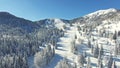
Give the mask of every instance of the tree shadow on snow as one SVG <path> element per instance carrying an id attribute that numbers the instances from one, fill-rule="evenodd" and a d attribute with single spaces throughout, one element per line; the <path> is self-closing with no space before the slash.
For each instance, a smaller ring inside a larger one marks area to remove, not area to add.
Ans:
<path id="1" fill-rule="evenodd" d="M 56 49 L 58 50 L 63 51 L 67 51 L 59 48 L 58 48 Z"/>
<path id="2" fill-rule="evenodd" d="M 64 35 L 64 38 L 69 38 L 69 36 L 68 35 Z"/>
<path id="3" fill-rule="evenodd" d="M 80 44 L 75 44 L 79 47 L 77 47 L 79 51 L 79 52 L 84 53 L 82 52 L 86 51 L 90 49 L 84 44 L 78 45 Z"/>
<path id="4" fill-rule="evenodd" d="M 113 58 L 115 61 L 120 62 L 120 58 Z"/>
<path id="5" fill-rule="evenodd" d="M 63 47 L 63 45 L 61 44 L 57 44 L 57 47 Z"/>
<path id="6" fill-rule="evenodd" d="M 97 64 L 95 63 L 91 63 L 91 66 L 96 67 L 97 67 Z"/>
<path id="7" fill-rule="evenodd" d="M 55 68 L 55 67 L 59 61 L 63 59 L 64 58 L 59 55 L 57 54 L 56 53 L 53 59 L 49 64 L 49 65 L 44 68 Z"/>

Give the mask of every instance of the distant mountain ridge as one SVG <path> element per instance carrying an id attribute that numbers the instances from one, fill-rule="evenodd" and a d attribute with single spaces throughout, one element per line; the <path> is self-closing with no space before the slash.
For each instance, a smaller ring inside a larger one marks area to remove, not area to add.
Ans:
<path id="1" fill-rule="evenodd" d="M 113 8 L 109 8 L 111 9 L 101 10 L 97 11 L 86 15 L 81 17 L 72 19 L 72 20 L 59 19 L 55 18 L 57 19 L 45 19 L 33 22 L 33 21 L 28 20 L 21 18 L 15 16 L 7 12 L 0 12 L 0 24 L 1 26 L 0 27 L 2 32 L 2 25 L 7 26 L 8 28 L 8 25 L 10 29 L 10 27 L 14 28 L 18 28 L 25 31 L 30 32 L 34 31 L 35 29 L 39 29 L 41 27 L 54 28 L 63 29 L 63 26 L 70 23 L 74 23 L 85 24 L 90 24 L 91 22 L 91 25 L 97 22 L 98 23 L 102 23 L 104 21 L 111 22 L 120 21 L 120 10 L 115 9 Z"/>
<path id="2" fill-rule="evenodd" d="M 14 28 L 18 27 L 16 28 L 20 28 L 27 31 L 27 32 L 31 32 L 32 31 L 36 28 L 38 28 L 38 25 L 35 24 L 31 21 L 21 18 L 15 16 L 7 12 L 0 12 L 0 25 L 6 25 Z"/>
<path id="3" fill-rule="evenodd" d="M 120 10 L 114 9 L 115 8 L 112 8 L 104 10 L 99 10 L 95 12 L 91 13 L 79 18 L 74 18 L 76 19 L 71 20 L 71 22 L 76 23 L 90 23 L 97 22 L 101 22 L 105 20 L 113 21 L 117 20 L 115 21 L 120 21 Z"/>

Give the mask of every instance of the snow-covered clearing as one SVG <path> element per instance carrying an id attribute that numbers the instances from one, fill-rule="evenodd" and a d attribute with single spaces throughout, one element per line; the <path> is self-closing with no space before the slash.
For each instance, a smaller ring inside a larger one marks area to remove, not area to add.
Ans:
<path id="1" fill-rule="evenodd" d="M 77 31 L 77 28 L 75 26 L 69 27 L 71 26 L 66 27 L 70 29 L 66 29 L 66 33 L 65 33 L 64 37 L 62 37 L 60 38 L 58 43 L 57 44 L 58 46 L 56 50 L 55 51 L 56 54 L 53 60 L 52 61 L 46 68 L 54 68 L 58 62 L 64 58 L 65 56 L 69 61 L 73 61 L 71 62 L 75 61 L 76 55 L 74 55 L 74 54 L 70 52 L 71 43 L 74 38 Z"/>

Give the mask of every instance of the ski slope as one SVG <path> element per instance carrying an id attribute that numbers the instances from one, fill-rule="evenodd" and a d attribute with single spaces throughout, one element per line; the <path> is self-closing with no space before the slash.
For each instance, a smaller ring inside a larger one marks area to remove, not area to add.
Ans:
<path id="1" fill-rule="evenodd" d="M 74 60 L 75 62 L 76 55 L 74 55 L 74 54 L 70 52 L 71 43 L 75 36 L 77 31 L 77 28 L 74 26 L 70 27 L 68 24 L 66 31 L 65 29 L 65 33 L 64 36 L 60 38 L 58 43 L 57 44 L 58 46 L 56 50 L 55 51 L 56 55 L 55 56 L 51 62 L 48 66 L 45 67 L 48 68 L 55 68 L 55 67 L 59 61 L 63 59 L 65 57 L 72 63 Z"/>
<path id="2" fill-rule="evenodd" d="M 66 57 L 71 64 L 77 63 L 77 67 L 78 66 L 77 59 L 77 55 L 76 55 L 72 53 L 71 52 L 71 48 L 70 50 L 72 40 L 75 38 L 75 34 L 77 37 L 76 43 L 78 50 L 79 51 L 77 52 L 82 53 L 86 51 L 86 56 L 87 54 L 86 60 L 87 62 L 87 58 L 90 57 L 91 63 L 92 68 L 96 68 L 97 67 L 98 59 L 93 57 L 93 54 L 91 52 L 91 48 L 88 48 L 87 45 L 88 41 L 88 37 L 85 33 L 81 31 L 81 33 L 84 35 L 81 35 L 77 29 L 77 24 L 72 25 L 74 26 L 67 26 L 67 30 L 66 28 L 64 37 L 62 37 L 60 38 L 58 44 L 57 42 L 58 47 L 59 48 L 55 50 L 56 54 L 54 58 L 51 63 L 47 66 L 45 67 L 48 68 L 55 68 L 55 67 L 59 61 L 65 57 Z M 100 37 L 97 32 L 98 31 L 93 31 L 92 33 L 94 34 L 91 36 L 95 38 L 95 41 L 90 43 L 94 46 L 96 43 L 97 41 L 99 48 L 101 44 L 102 46 L 103 44 L 104 53 L 103 58 L 103 62 L 102 60 L 104 67 L 105 68 L 107 67 L 105 67 L 106 59 L 110 54 L 111 52 L 113 56 L 114 54 L 114 48 L 115 42 L 112 40 L 108 38 Z M 119 56 L 117 57 L 113 57 L 113 60 L 116 61 L 117 68 L 118 67 L 120 67 L 120 58 Z M 111 30 L 112 29 L 111 32 L 114 30 L 116 29 L 114 29 L 113 28 L 116 27 L 112 25 L 111 28 L 112 26 Z M 103 26 L 97 26 L 99 27 L 95 27 L 97 28 L 101 28 Z M 80 40 L 84 40 L 83 41 L 81 44 Z M 86 64 L 84 64 L 84 66 L 85 68 Z M 106 43 L 109 42 L 109 44 Z M 115 28 L 117 29 L 119 28 Z"/>

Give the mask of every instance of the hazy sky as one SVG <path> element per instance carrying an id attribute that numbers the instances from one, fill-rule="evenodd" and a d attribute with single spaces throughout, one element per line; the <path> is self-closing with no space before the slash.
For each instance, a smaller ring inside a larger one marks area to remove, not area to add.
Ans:
<path id="1" fill-rule="evenodd" d="M 97 10 L 103 9 L 114 8 L 120 9 L 120 0 L 0 0 L 0 11 L 4 11 L 9 12 L 19 17 L 26 18 L 24 19 L 34 20 L 32 21 L 48 18 L 58 18 L 71 19 L 85 15 L 91 12 L 93 12 Z"/>

